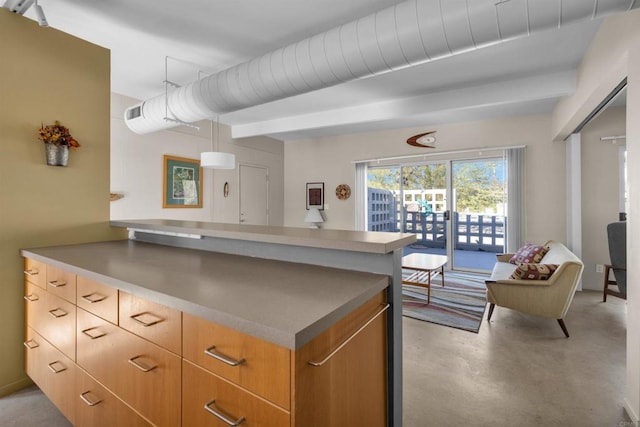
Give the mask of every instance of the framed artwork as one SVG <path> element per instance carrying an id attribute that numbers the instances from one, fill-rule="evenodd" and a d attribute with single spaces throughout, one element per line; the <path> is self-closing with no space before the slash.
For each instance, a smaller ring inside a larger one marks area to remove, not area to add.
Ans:
<path id="1" fill-rule="evenodd" d="M 163 208 L 202 208 L 202 177 L 203 175 L 199 160 L 172 156 L 164 155 L 163 162 Z"/>
<path id="2" fill-rule="evenodd" d="M 325 209 L 324 208 L 324 183 L 306 183 L 306 210 L 313 208 L 321 210 Z"/>

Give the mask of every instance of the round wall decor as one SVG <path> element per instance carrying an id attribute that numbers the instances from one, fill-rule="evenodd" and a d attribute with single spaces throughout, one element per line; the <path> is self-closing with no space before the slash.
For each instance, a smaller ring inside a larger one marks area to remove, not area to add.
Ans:
<path id="1" fill-rule="evenodd" d="M 341 184 L 336 187 L 336 188 L 335 192 L 336 196 L 339 200 L 345 200 L 349 198 L 351 194 L 351 190 L 350 187 L 346 184 Z"/>

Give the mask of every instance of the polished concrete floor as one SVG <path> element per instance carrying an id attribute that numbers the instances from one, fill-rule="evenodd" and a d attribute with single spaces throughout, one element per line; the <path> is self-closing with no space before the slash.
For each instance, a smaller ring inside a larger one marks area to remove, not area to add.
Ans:
<path id="1" fill-rule="evenodd" d="M 477 426 L 555 426 L 632 427 L 622 408 L 625 379 L 625 301 L 610 296 L 608 303 L 602 303 L 600 293 L 586 291 L 577 293 L 565 321 L 572 338 L 566 339 L 556 321 L 527 315 L 497 307 L 490 323 L 484 320 L 478 334 L 440 326 L 404 317 L 404 427 Z M 35 387 L 0 399 L 0 427 L 29 427 L 33 426 L 66 427 L 70 425 Z"/>
<path id="2" fill-rule="evenodd" d="M 600 292 L 584 291 L 576 294 L 565 321 L 571 337 L 566 339 L 556 321 L 523 314 L 497 306 L 489 323 L 484 319 L 478 334 L 435 325 L 408 318 L 403 319 L 404 347 L 404 427 L 450 426 L 563 426 L 632 427 L 623 410 L 625 380 L 626 302 L 609 296 L 607 303 L 602 303 Z"/>

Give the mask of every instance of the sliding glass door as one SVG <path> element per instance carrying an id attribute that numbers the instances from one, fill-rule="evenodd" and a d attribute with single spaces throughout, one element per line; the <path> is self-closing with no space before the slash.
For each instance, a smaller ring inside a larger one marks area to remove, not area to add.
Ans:
<path id="1" fill-rule="evenodd" d="M 448 161 L 368 168 L 367 177 L 367 230 L 372 231 L 386 231 L 411 233 L 416 235 L 416 242 L 404 249 L 405 254 L 416 252 L 448 255 L 449 267 L 455 269 L 482 271 L 490 270 L 495 262 L 495 253 L 504 251 L 505 215 L 506 198 L 505 187 L 505 161 L 501 158 L 467 161 Z"/>

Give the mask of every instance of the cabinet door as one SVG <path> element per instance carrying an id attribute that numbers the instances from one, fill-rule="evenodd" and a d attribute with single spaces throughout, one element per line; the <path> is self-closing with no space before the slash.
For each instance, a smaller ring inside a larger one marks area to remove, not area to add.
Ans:
<path id="1" fill-rule="evenodd" d="M 76 427 L 149 427 L 152 425 L 87 374 L 82 369 L 78 369 L 76 377 L 76 382 L 75 397 L 77 398 L 76 421 Z"/>
<path id="2" fill-rule="evenodd" d="M 119 293 L 119 325 L 123 328 L 137 335 L 145 338 L 179 355 L 182 355 L 182 312 L 159 304 L 154 303 L 142 298 L 134 296 L 121 290 Z"/>
<path id="3" fill-rule="evenodd" d="M 47 300 L 48 294 L 46 290 L 29 282 L 25 282 L 24 303 L 26 323 L 36 331 L 42 331 L 48 316 L 47 309 L 48 305 Z"/>
<path id="4" fill-rule="evenodd" d="M 181 392 L 181 358 L 166 350 L 81 309 L 78 309 L 77 354 L 78 365 L 156 426 L 180 426 Z"/>
<path id="5" fill-rule="evenodd" d="M 36 339 L 39 345 L 40 354 L 38 358 L 40 365 L 37 369 L 40 382 L 37 383 L 43 392 L 60 411 L 71 423 L 75 423 L 75 400 L 72 396 L 76 373 L 77 368 L 73 361 L 67 357 L 45 339 L 40 337 Z"/>
<path id="6" fill-rule="evenodd" d="M 350 427 L 354 426 L 383 427 L 387 425 L 387 375 L 386 314 L 383 310 L 384 296 L 380 295 L 368 302 L 307 344 L 295 352 L 295 410 L 293 416 L 295 427 Z M 322 365 L 313 367 L 309 362 Z"/>
<path id="7" fill-rule="evenodd" d="M 76 339 L 75 335 L 76 327 L 76 306 L 65 300 L 49 293 L 46 298 L 46 304 L 44 318 L 39 326 L 39 329 L 34 327 L 41 335 L 71 359 L 75 361 L 76 353 Z"/>
<path id="8" fill-rule="evenodd" d="M 187 361 L 183 361 L 183 388 L 184 392 L 183 405 L 183 426 L 196 427 L 227 427 L 231 425 L 239 425 L 249 427 L 285 427 L 290 425 L 290 417 L 289 413 L 196 366 Z M 226 418 L 227 422 L 221 419 Z"/>
<path id="9" fill-rule="evenodd" d="M 44 339 L 31 328 L 27 326 L 25 333 L 25 340 L 24 344 L 25 348 L 25 371 L 30 378 L 42 389 L 45 388 L 44 381 L 46 377 L 43 371 L 46 365 L 44 363 L 44 348 L 41 344 L 43 343 Z"/>
<path id="10" fill-rule="evenodd" d="M 290 350 L 188 314 L 184 312 L 183 316 L 184 328 L 184 358 L 253 392 L 269 400 L 285 409 L 290 409 L 290 384 L 291 354 Z"/>
<path id="11" fill-rule="evenodd" d="M 76 275 L 67 271 L 48 265 L 46 269 L 47 283 L 47 289 L 50 293 L 62 298 L 76 305 Z"/>
<path id="12" fill-rule="evenodd" d="M 77 276 L 77 306 L 82 308 L 114 324 L 118 324 L 118 291 L 114 288 L 108 286 L 81 276 Z"/>
<path id="13" fill-rule="evenodd" d="M 46 289 L 46 264 L 29 258 L 25 258 L 24 263 L 24 268 L 25 280 L 26 280 L 42 288 L 42 289 Z"/>

